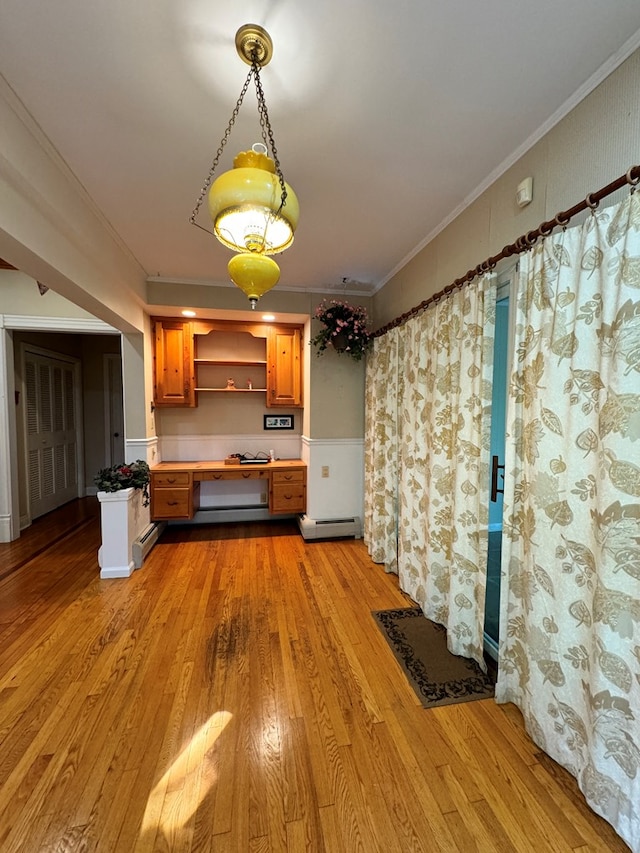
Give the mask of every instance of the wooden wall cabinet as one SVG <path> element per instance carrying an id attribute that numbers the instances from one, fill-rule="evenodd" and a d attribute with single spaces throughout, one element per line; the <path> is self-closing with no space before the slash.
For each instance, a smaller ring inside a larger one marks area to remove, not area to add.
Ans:
<path id="1" fill-rule="evenodd" d="M 186 322 L 178 319 L 154 318 L 154 402 L 156 406 L 196 407 L 199 394 L 212 392 L 237 393 L 260 393 L 265 395 L 266 407 L 299 407 L 303 405 L 302 382 L 302 327 L 295 325 L 272 326 L 267 324 L 219 320 Z M 228 391 L 226 386 L 229 375 L 236 379 L 236 389 Z M 229 347 L 229 341 L 236 342 L 234 347 Z"/>
<path id="2" fill-rule="evenodd" d="M 155 319 L 153 323 L 154 333 L 154 402 L 156 406 L 173 406 L 192 407 L 196 406 L 194 386 L 193 347 L 193 337 L 190 323 L 172 319 Z"/>
<path id="3" fill-rule="evenodd" d="M 267 340 L 267 407 L 302 407 L 302 335 L 300 327 L 275 327 L 269 327 L 269 334 Z"/>

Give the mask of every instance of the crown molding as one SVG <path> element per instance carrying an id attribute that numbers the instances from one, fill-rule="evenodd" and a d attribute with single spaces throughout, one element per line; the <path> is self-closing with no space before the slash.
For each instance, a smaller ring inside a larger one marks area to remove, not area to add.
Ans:
<path id="1" fill-rule="evenodd" d="M 374 295 L 433 240 L 485 191 L 494 183 L 556 125 L 564 118 L 640 47 L 640 30 L 638 30 L 604 63 L 541 125 L 507 158 L 497 167 L 446 217 L 377 284 L 373 288 L 371 295 Z"/>

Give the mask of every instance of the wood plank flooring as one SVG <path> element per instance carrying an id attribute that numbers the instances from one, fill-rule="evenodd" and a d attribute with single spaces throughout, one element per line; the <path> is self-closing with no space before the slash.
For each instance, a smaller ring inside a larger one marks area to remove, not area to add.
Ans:
<path id="1" fill-rule="evenodd" d="M 219 853 L 317 853 L 477 851 L 484 853 L 629 851 L 609 826 L 586 807 L 573 779 L 527 739 L 518 709 L 487 700 L 428 710 L 421 708 L 369 613 L 373 610 L 409 605 L 395 578 L 370 562 L 362 541 L 304 542 L 292 522 L 170 528 L 131 579 L 100 581 L 96 559 L 99 537 L 96 501 L 87 498 L 39 520 L 15 543 L 0 546 L 0 844 L 3 853 L 59 853 L 63 851 Z"/>

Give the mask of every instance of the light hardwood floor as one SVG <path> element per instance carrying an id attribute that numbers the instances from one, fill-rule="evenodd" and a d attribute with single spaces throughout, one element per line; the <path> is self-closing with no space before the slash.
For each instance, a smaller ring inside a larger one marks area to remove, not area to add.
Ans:
<path id="1" fill-rule="evenodd" d="M 214 851 L 218 853 L 429 851 L 519 851 L 628 851 L 610 827 L 586 807 L 573 779 L 537 749 L 524 733 L 518 709 L 486 700 L 430 710 L 421 708 L 372 619 L 369 611 L 408 605 L 394 578 L 370 562 L 361 540 L 305 543 L 291 522 L 175 528 L 167 532 L 140 570 L 129 580 L 100 581 L 96 558 L 99 536 L 96 501 L 85 499 L 40 520 L 16 543 L 0 546 L 0 849 L 5 853 L 66 853 L 70 851 Z"/>

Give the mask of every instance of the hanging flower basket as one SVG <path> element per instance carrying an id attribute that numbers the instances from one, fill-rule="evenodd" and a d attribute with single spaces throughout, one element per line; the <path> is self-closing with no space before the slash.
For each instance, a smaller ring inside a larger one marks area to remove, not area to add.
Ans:
<path id="1" fill-rule="evenodd" d="M 371 341 L 371 335 L 367 329 L 367 313 L 365 308 L 361 306 L 353 306 L 343 301 L 335 300 L 325 300 L 316 308 L 313 317 L 323 323 L 323 328 L 311 339 L 310 344 L 317 347 L 318 357 L 330 346 L 337 352 L 346 354 L 355 360 L 361 360 L 365 353 Z"/>

